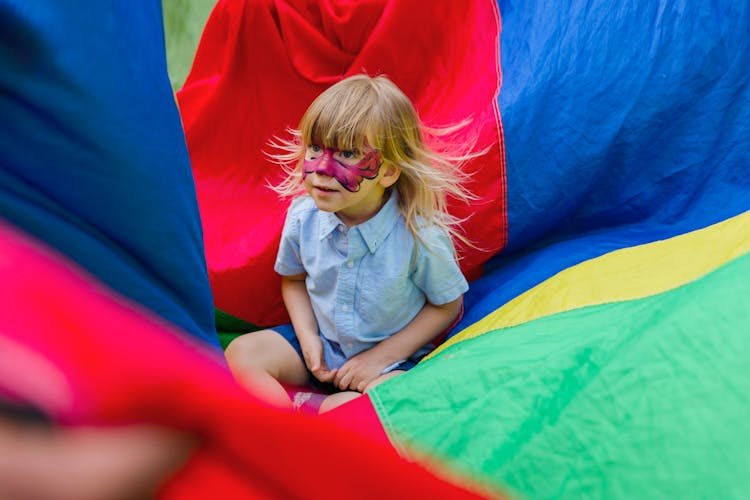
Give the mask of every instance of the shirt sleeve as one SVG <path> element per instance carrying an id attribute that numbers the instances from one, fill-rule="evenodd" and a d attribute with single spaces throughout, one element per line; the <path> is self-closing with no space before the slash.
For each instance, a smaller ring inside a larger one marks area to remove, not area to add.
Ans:
<path id="1" fill-rule="evenodd" d="M 420 234 L 428 246 L 418 242 L 417 249 L 416 265 L 412 277 L 413 283 L 423 291 L 429 302 L 435 305 L 441 305 L 457 299 L 469 289 L 468 284 L 457 263 L 454 256 L 453 246 L 449 237 L 442 229 L 436 226 L 425 228 Z"/>
<path id="2" fill-rule="evenodd" d="M 301 274 L 305 272 L 301 259 L 300 248 L 300 206 L 299 199 L 293 201 L 289 208 L 281 236 L 279 248 L 274 268 L 277 273 L 283 276 L 292 276 Z"/>

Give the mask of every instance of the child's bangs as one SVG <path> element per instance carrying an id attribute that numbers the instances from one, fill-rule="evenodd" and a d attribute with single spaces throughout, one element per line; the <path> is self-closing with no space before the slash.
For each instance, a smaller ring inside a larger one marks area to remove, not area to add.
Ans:
<path id="1" fill-rule="evenodd" d="M 379 136 L 372 118 L 363 113 L 361 108 L 347 111 L 346 106 L 339 106 L 338 110 L 331 107 L 324 108 L 315 117 L 311 116 L 309 122 L 309 130 L 302 130 L 302 136 L 312 143 L 325 147 L 335 148 L 341 151 L 362 151 L 366 143 L 370 144 Z"/>

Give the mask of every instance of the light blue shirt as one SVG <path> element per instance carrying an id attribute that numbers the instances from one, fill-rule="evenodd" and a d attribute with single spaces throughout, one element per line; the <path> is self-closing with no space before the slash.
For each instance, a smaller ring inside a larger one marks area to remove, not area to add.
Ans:
<path id="1" fill-rule="evenodd" d="M 398 208 L 396 192 L 389 199 L 375 216 L 362 224 L 349 228 L 334 214 L 319 210 L 309 195 L 295 199 L 289 208 L 275 265 L 276 273 L 289 276 L 307 273 L 306 284 L 321 336 L 338 344 L 346 357 L 350 358 L 398 332 L 416 316 L 427 301 L 438 306 L 455 300 L 468 290 L 468 285 L 454 258 L 452 244 L 446 232 L 435 226 L 423 228 L 420 235 L 428 245 L 429 249 L 420 242 L 417 246 Z"/>

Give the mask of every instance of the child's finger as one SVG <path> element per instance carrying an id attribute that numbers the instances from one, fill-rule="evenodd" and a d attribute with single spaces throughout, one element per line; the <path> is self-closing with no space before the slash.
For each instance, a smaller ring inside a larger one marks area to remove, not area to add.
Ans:
<path id="1" fill-rule="evenodd" d="M 324 362 L 322 362 L 318 359 L 316 357 L 316 360 L 312 362 L 312 364 L 310 367 L 310 371 L 316 374 L 320 372 L 328 371 L 327 370 L 327 369 Z"/>
<path id="2" fill-rule="evenodd" d="M 316 371 L 321 369 L 321 361 L 320 357 L 312 354 L 303 353 L 303 357 L 306 365 L 311 372 L 315 373 Z"/>
<path id="3" fill-rule="evenodd" d="M 322 382 L 329 382 L 333 380 L 336 375 L 337 371 L 337 369 L 331 370 L 323 369 L 325 370 L 322 370 L 319 376 L 316 375 L 318 379 Z"/>
<path id="4" fill-rule="evenodd" d="M 303 359 L 305 365 L 309 371 L 314 373 L 314 372 L 319 368 L 315 366 L 315 363 L 305 356 Z"/>
<path id="5" fill-rule="evenodd" d="M 348 372 L 336 378 L 338 379 L 334 383 L 339 389 L 343 390 L 347 390 L 353 378 L 352 372 Z"/>

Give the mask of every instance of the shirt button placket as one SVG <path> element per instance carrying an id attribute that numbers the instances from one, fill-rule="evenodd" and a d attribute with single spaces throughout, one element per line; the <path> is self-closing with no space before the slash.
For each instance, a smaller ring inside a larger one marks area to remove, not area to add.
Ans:
<path id="1" fill-rule="evenodd" d="M 362 251 L 361 245 L 357 234 L 350 231 L 348 234 L 349 252 L 347 253 L 348 257 L 342 264 L 340 268 L 339 298 L 340 310 L 346 314 L 343 314 L 341 328 L 339 332 L 339 339 L 343 350 L 348 357 L 353 356 L 355 345 L 357 342 L 355 331 L 354 297 L 357 278 L 357 259 L 361 257 Z"/>
<path id="2" fill-rule="evenodd" d="M 350 337 L 353 331 L 353 319 L 354 309 L 352 301 L 354 296 L 354 287 L 356 280 L 356 275 L 351 260 L 346 260 L 341 267 L 340 295 L 339 295 L 341 311 L 345 313 L 342 319 L 342 327 L 339 336 L 343 346 L 351 346 Z M 349 349 L 345 349 L 345 354 L 350 355 Z"/>
<path id="3" fill-rule="evenodd" d="M 337 301 L 339 314 L 337 314 L 336 324 L 338 339 L 347 357 L 351 356 L 351 351 L 349 348 L 351 345 L 350 338 L 353 331 L 353 318 L 354 308 L 352 302 L 354 294 L 354 285 L 356 281 L 356 273 L 350 256 L 340 264 L 339 271 L 339 280 L 337 294 Z M 337 228 L 341 235 L 341 239 L 347 242 L 347 255 L 352 256 L 352 242 L 347 234 L 346 229 L 342 224 Z"/>

